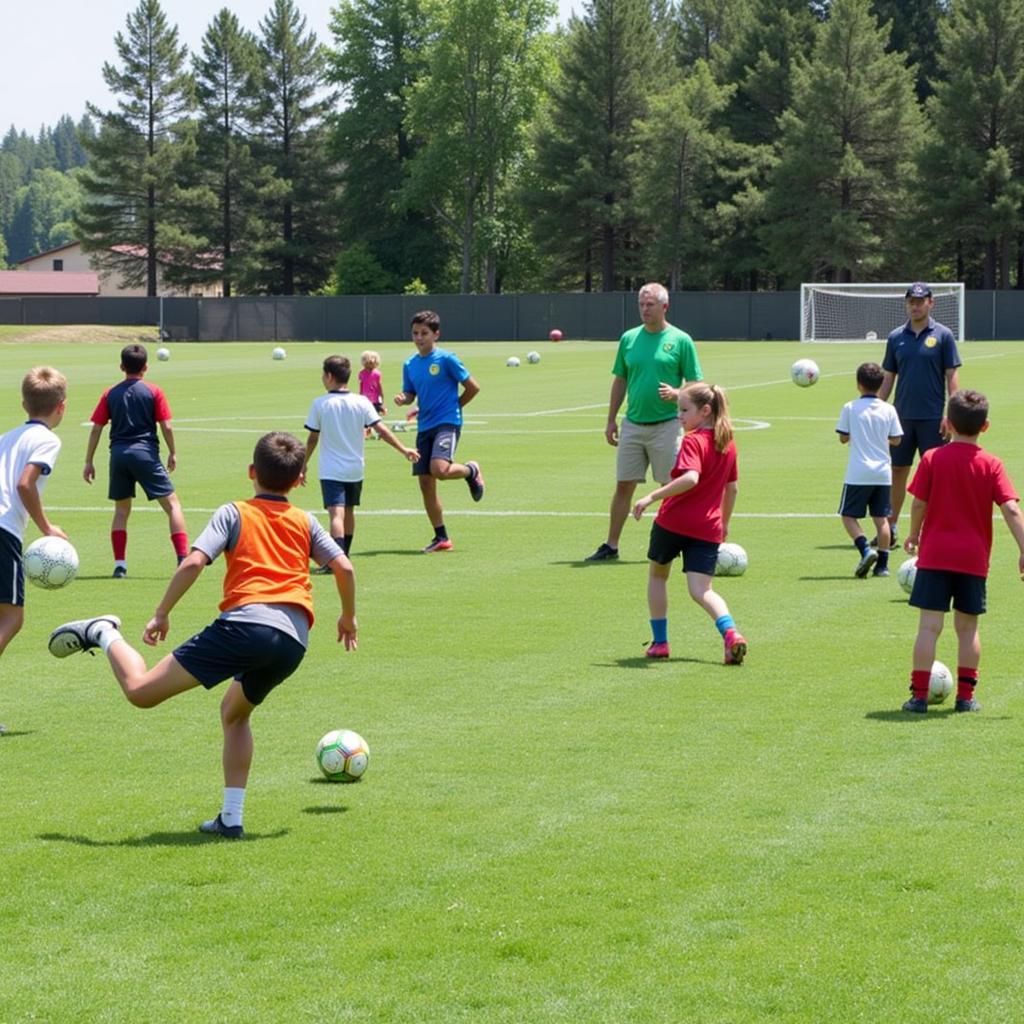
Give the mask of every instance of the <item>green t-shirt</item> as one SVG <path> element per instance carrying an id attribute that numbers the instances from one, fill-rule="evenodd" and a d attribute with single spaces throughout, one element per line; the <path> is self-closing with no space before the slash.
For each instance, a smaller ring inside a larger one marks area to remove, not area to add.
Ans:
<path id="1" fill-rule="evenodd" d="M 694 342 L 687 333 L 669 324 L 659 333 L 648 332 L 642 325 L 624 333 L 621 337 L 612 373 L 627 380 L 627 419 L 638 424 L 659 423 L 673 418 L 679 413 L 674 402 L 662 400 L 658 394 L 659 383 L 664 382 L 678 388 L 683 381 L 690 382 L 703 380 Z"/>

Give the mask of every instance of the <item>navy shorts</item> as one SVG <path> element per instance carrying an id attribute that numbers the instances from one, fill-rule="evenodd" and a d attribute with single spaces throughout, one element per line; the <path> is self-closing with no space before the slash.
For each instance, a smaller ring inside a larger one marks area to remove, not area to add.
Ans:
<path id="1" fill-rule="evenodd" d="M 328 480 L 321 480 L 320 483 L 324 507 L 329 508 L 339 506 L 356 506 L 360 505 L 363 481 L 347 482 Z"/>
<path id="2" fill-rule="evenodd" d="M 207 689 L 211 689 L 227 678 L 238 678 L 247 701 L 254 705 L 260 704 L 270 692 L 298 668 L 306 652 L 305 647 L 282 631 L 266 625 L 236 623 L 218 619 L 175 649 L 173 654 L 179 664 Z"/>
<path id="3" fill-rule="evenodd" d="M 905 420 L 901 418 L 901 424 L 904 432 L 900 443 L 890 449 L 891 462 L 893 466 L 908 467 L 912 465 L 915 453 L 923 455 L 925 451 L 941 446 L 947 442 L 941 431 L 942 419 L 928 420 Z"/>
<path id="4" fill-rule="evenodd" d="M 136 497 L 136 483 L 140 484 L 148 500 L 174 494 L 174 487 L 164 466 L 156 454 L 135 449 L 120 451 L 110 451 L 110 477 L 108 491 L 108 499 L 117 501 Z"/>
<path id="5" fill-rule="evenodd" d="M 891 513 L 891 485 L 866 485 L 844 484 L 838 515 L 861 520 L 869 510 L 871 516 L 875 518 L 888 517 Z"/>
<path id="6" fill-rule="evenodd" d="M 918 568 L 909 602 L 910 606 L 925 610 L 948 612 L 951 604 L 954 609 L 964 614 L 976 616 L 986 613 L 986 577 L 945 570 L 933 570 Z"/>
<path id="7" fill-rule="evenodd" d="M 0 529 L 0 603 L 23 607 L 25 595 L 25 581 L 22 557 L 22 543 L 18 538 L 4 529 Z"/>
<path id="8" fill-rule="evenodd" d="M 455 453 L 461 431 L 460 427 L 453 425 L 443 425 L 417 433 L 416 448 L 421 454 L 420 459 L 412 466 L 413 476 L 430 475 L 430 460 L 439 459 L 449 462 L 454 462 Z"/>
<path id="9" fill-rule="evenodd" d="M 719 544 L 678 534 L 664 528 L 656 522 L 652 524 L 647 559 L 662 565 L 668 564 L 681 554 L 683 559 L 683 571 L 713 576 L 717 562 Z"/>

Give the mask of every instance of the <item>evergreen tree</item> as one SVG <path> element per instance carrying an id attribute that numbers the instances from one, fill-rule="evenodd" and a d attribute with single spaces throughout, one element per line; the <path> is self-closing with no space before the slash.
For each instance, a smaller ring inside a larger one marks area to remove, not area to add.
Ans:
<path id="1" fill-rule="evenodd" d="M 888 49 L 905 55 L 908 62 L 914 67 L 916 76 L 915 85 L 919 100 L 923 102 L 931 93 L 930 79 L 936 77 L 939 44 L 938 25 L 948 12 L 950 4 L 947 0 L 873 0 L 872 11 L 880 25 L 891 24 Z"/>
<path id="2" fill-rule="evenodd" d="M 64 174 L 50 167 L 33 171 L 29 184 L 19 190 L 7 234 L 10 245 L 10 258 L 15 262 L 39 252 L 61 245 L 74 239 L 73 219 L 81 201 L 81 188 L 74 173 Z"/>
<path id="3" fill-rule="evenodd" d="M 685 71 L 701 59 L 711 63 L 720 59 L 723 51 L 728 51 L 737 36 L 744 28 L 751 17 L 750 0 L 680 0 L 677 13 L 677 54 L 681 66 Z"/>

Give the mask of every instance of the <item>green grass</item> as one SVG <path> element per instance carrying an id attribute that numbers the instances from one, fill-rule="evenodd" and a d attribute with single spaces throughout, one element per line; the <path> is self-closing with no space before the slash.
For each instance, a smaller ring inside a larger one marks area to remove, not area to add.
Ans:
<path id="1" fill-rule="evenodd" d="M 614 458 L 602 437 L 613 345 L 541 344 L 542 363 L 508 370 L 504 359 L 528 344 L 457 345 L 483 390 L 469 409 L 460 454 L 483 464 L 489 490 L 476 507 L 462 484 L 441 485 L 454 552 L 420 556 L 430 532 L 407 466 L 385 445 L 372 443 L 354 551 L 359 590 L 360 650 L 346 655 L 334 641 L 332 580 L 315 579 L 319 618 L 303 668 L 255 715 L 256 757 L 245 813 L 250 840 L 233 845 L 200 837 L 194 825 L 220 806 L 218 695 L 195 691 L 147 713 L 127 706 L 99 656 L 55 661 L 44 652 L 48 631 L 63 619 L 112 610 L 138 638 L 173 566 L 164 516 L 140 506 L 130 523 L 130 579 L 111 581 L 105 470 L 91 489 L 80 479 L 88 417 L 101 388 L 116 381 L 117 345 L 2 347 L 6 422 L 19 422 L 16 382 L 28 366 L 50 360 L 72 381 L 63 453 L 44 498 L 81 552 L 81 577 L 63 592 L 30 591 L 24 630 L 3 655 L 0 682 L 2 829 L 0 833 L 0 1019 L 6 1022 L 601 1022 L 1005 1022 L 1024 1013 L 1020 952 L 1024 865 L 1017 784 L 1024 723 L 1015 545 L 999 522 L 985 619 L 979 715 L 902 716 L 916 617 L 894 580 L 854 580 L 856 557 L 835 514 L 847 455 L 833 432 L 840 405 L 854 394 L 853 369 L 881 347 L 742 343 L 699 346 L 706 377 L 729 388 L 740 456 L 740 496 L 731 536 L 750 553 L 746 576 L 717 583 L 752 646 L 742 669 L 723 668 L 719 637 L 675 575 L 670 592 L 670 662 L 646 664 L 646 524 L 628 523 L 619 564 L 585 565 L 581 561 L 604 537 Z M 219 503 L 248 494 L 245 468 L 259 432 L 301 428 L 329 345 L 290 343 L 286 362 L 271 362 L 271 344 L 174 346 L 172 360 L 150 371 L 172 400 L 181 459 L 176 479 L 193 535 Z M 986 443 L 1024 483 L 1024 344 L 965 344 L 962 383 L 989 393 L 994 411 Z M 317 779 L 312 750 L 323 732 L 354 727 L 371 743 L 371 768 L 358 786 L 329 785 Z M 174 643 L 213 618 L 223 567 L 211 567 L 171 617 Z M 408 344 L 381 345 L 386 395 L 397 391 Z M 808 391 L 788 383 L 790 362 L 810 354 L 824 378 Z M 956 664 L 951 626 L 940 642 L 939 658 Z M 296 501 L 317 508 L 313 486 Z"/>

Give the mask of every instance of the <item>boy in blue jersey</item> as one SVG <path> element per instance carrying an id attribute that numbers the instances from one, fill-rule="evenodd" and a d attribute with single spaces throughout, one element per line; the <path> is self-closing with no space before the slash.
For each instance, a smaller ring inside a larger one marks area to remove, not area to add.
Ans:
<path id="1" fill-rule="evenodd" d="M 125 373 L 125 380 L 104 391 L 91 417 L 92 428 L 87 444 L 83 477 L 90 485 L 96 477 L 93 459 L 105 426 L 110 422 L 110 475 L 108 494 L 115 506 L 111 530 L 111 541 L 114 558 L 113 578 L 124 578 L 127 574 L 127 524 L 138 482 L 149 500 L 157 500 L 168 516 L 171 542 L 179 564 L 189 552 L 186 527 L 180 503 L 168 474 L 176 468 L 175 440 L 171 426 L 171 410 L 162 389 L 142 379 L 148 368 L 148 353 L 142 344 L 133 344 L 122 348 L 120 369 Z M 168 451 L 166 468 L 160 459 L 157 425 L 163 435 Z"/>
<path id="2" fill-rule="evenodd" d="M 422 551 L 426 553 L 449 550 L 453 547 L 444 524 L 443 510 L 437 495 L 437 480 L 466 479 L 473 501 L 480 501 L 484 493 L 484 480 L 479 465 L 473 461 L 461 464 L 454 461 L 462 423 L 462 408 L 479 393 L 479 385 L 455 354 L 437 346 L 440 330 L 440 317 L 433 311 L 425 310 L 415 314 L 411 321 L 412 340 L 418 351 L 403 364 L 403 390 L 395 396 L 395 405 L 419 404 L 417 446 L 420 457 L 413 467 L 413 474 L 418 478 L 425 509 L 435 533 L 431 541 Z"/>

